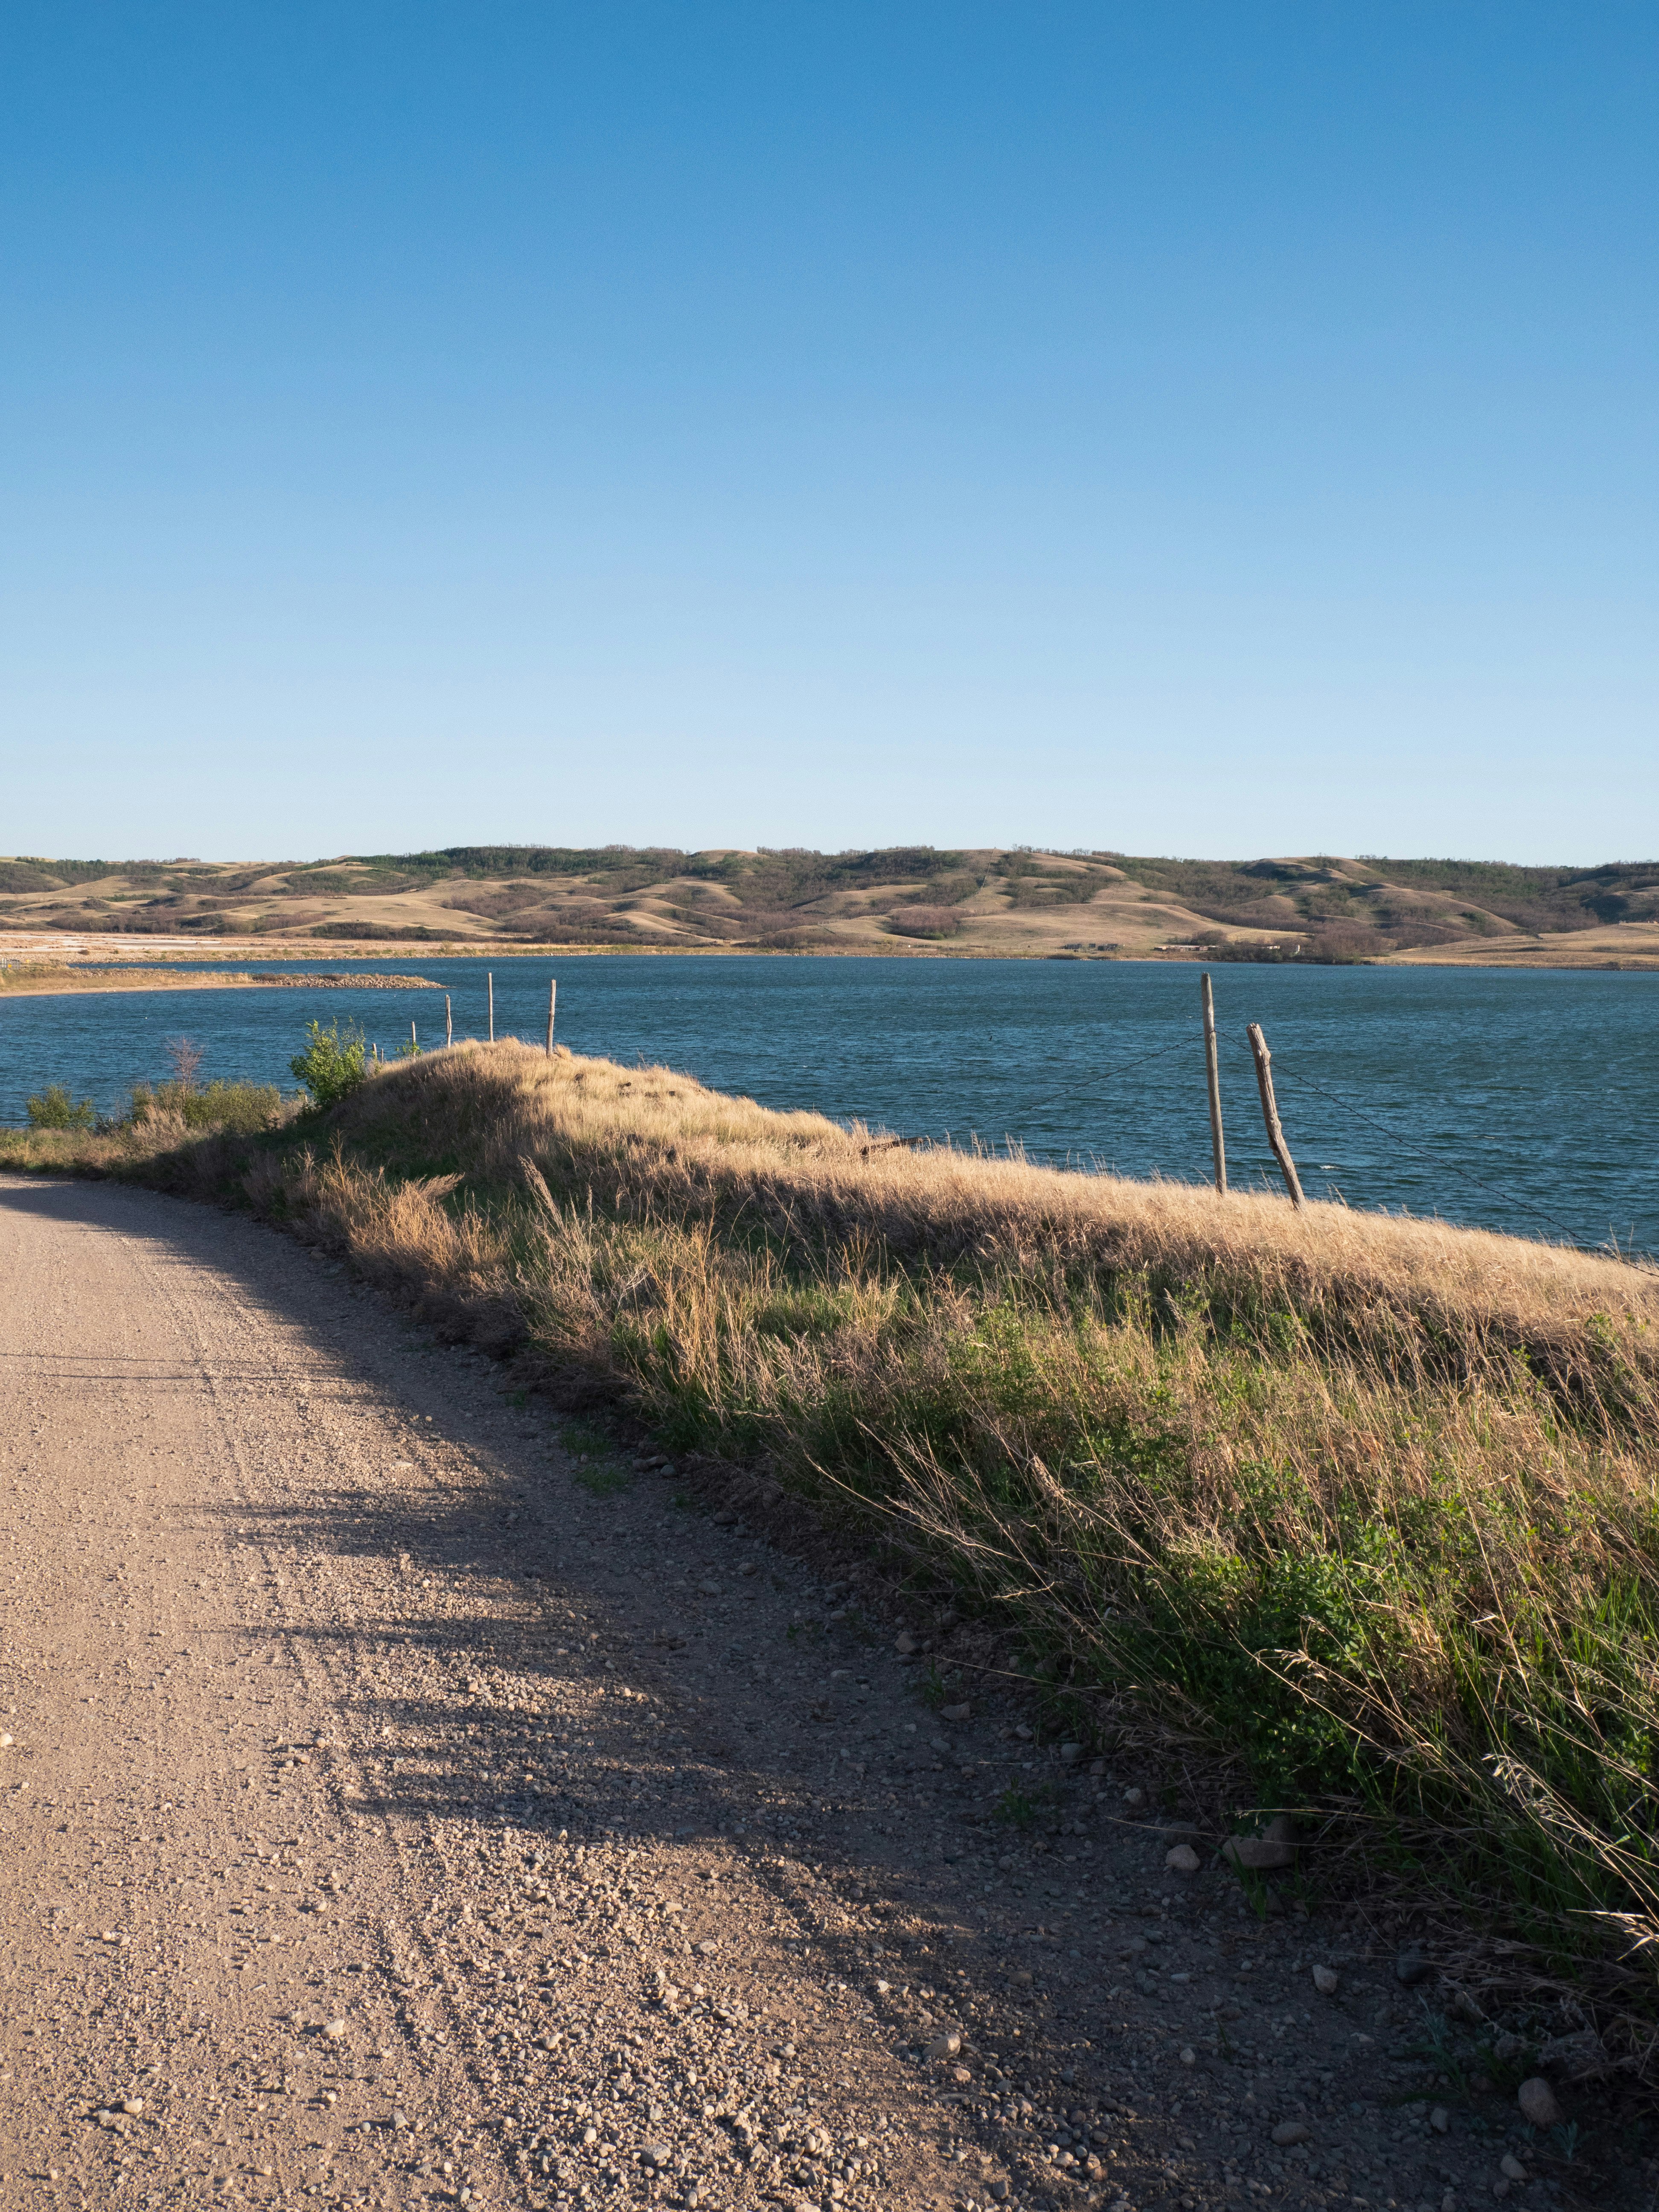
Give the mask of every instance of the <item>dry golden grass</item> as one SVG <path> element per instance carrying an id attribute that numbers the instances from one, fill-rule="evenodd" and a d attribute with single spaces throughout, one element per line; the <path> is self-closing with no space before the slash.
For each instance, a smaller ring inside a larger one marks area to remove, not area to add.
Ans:
<path id="1" fill-rule="evenodd" d="M 760 1224 L 784 1251 L 812 1261 L 830 1242 L 866 1237 L 900 1264 L 957 1267 L 966 1261 L 1036 1281 L 1140 1273 L 1188 1301 L 1199 1288 L 1231 1293 L 1264 1314 L 1290 1315 L 1325 1343 L 1373 1352 L 1397 1376 L 1443 1370 L 1510 1376 L 1515 1351 L 1594 1398 L 1628 1361 L 1651 1387 L 1659 1365 L 1659 1274 L 1620 1260 L 1494 1233 L 1315 1205 L 1298 1214 L 1279 1197 L 1077 1175 L 958 1152 L 889 1146 L 811 1113 L 778 1114 L 659 1069 L 631 1070 L 508 1043 L 491 1048 L 469 1045 L 401 1072 L 399 1111 L 423 1158 L 465 1152 L 467 1173 L 511 1186 L 522 1158 L 585 1176 L 608 1203 L 648 1190 L 659 1212 L 699 1212 L 729 1228 Z M 346 1110 L 345 1123 L 389 1113 L 377 1091 Z M 1617 1359 L 1603 1351 L 1610 1333 L 1621 1346 Z"/>
<path id="2" fill-rule="evenodd" d="M 87 969 L 58 962 L 13 961 L 0 969 L 0 995 L 105 994 L 118 992 L 255 987 L 257 978 L 247 973 L 203 975 L 167 968 L 144 967 Z"/>
<path id="3" fill-rule="evenodd" d="M 426 977 L 405 974 L 344 972 L 256 974 L 246 971 L 204 971 L 180 968 L 104 965 L 81 968 L 65 963 L 15 961 L 0 968 L 0 995 L 106 995 L 139 992 L 240 989 L 378 989 L 441 988 Z M 288 957 L 280 947 L 264 957 Z M 369 957 L 381 948 L 370 947 Z"/>
<path id="4" fill-rule="evenodd" d="M 180 1187 L 237 1179 L 255 1204 L 347 1251 L 367 1273 L 435 1296 L 616 1393 L 673 1441 L 761 1463 L 829 1510 L 886 1528 L 1060 1666 L 1072 1692 L 1136 1700 L 1236 1756 L 1261 1802 L 1335 1807 L 1438 1844 L 1438 1872 L 1563 1942 L 1609 1914 L 1659 1933 L 1653 1786 L 1659 1703 L 1659 1276 L 1620 1261 L 1479 1231 L 1178 1187 L 1067 1175 L 1018 1162 L 893 1147 L 811 1114 L 775 1114 L 660 1069 L 628 1069 L 510 1044 L 462 1047 L 379 1073 L 330 1115 L 256 1141 L 215 1137 L 141 1169 Z M 79 1139 L 88 1164 L 131 1173 L 147 1140 Z"/>

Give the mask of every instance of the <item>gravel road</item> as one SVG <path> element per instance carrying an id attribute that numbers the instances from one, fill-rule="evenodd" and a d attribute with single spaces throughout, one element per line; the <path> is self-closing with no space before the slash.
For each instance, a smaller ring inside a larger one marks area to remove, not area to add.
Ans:
<path id="1" fill-rule="evenodd" d="M 666 1468 L 514 1391 L 502 1370 L 437 1340 L 304 1247 L 244 1219 L 110 1186 L 0 1178 L 4 1495 L 0 1543 L 0 2205 L 803 2206 L 1401 2207 L 1442 2212 L 1496 2193 L 1540 2208 L 1634 2194 L 1651 2181 L 1608 2142 L 1587 2189 L 1600 2110 L 1582 2103 L 1583 2145 L 1535 2136 L 1496 2093 L 1459 2099 L 1411 2046 L 1453 2032 L 1355 1919 L 1258 1915 L 1206 1846 L 1196 1874 L 1171 1872 L 1156 1776 L 1034 1743 L 1020 1708 L 969 1697 L 939 1712 L 927 1653 L 902 1656 L 872 1605 L 708 1503 L 696 1468 Z"/>

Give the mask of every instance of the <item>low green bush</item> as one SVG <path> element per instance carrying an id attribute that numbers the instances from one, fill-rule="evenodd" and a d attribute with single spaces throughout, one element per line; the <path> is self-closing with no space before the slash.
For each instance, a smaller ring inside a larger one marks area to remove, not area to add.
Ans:
<path id="1" fill-rule="evenodd" d="M 88 1097 L 77 1102 L 73 1101 L 66 1086 L 60 1083 L 48 1085 L 41 1094 L 30 1096 L 25 1103 L 29 1123 L 35 1128 L 61 1130 L 92 1130 L 96 1121 L 93 1101 Z"/>

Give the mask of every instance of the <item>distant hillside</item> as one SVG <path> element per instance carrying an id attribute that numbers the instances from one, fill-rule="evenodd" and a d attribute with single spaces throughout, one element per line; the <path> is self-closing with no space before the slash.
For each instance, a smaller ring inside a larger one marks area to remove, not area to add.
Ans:
<path id="1" fill-rule="evenodd" d="M 1094 851 L 903 848 L 850 853 L 525 846 L 453 847 L 416 854 L 351 855 L 315 864 L 73 860 L 23 857 L 0 861 L 0 930 L 117 935 L 706 947 L 1184 957 L 1341 960 L 1415 956 L 1516 957 L 1543 939 L 1582 933 L 1600 955 L 1607 932 L 1622 931 L 1616 949 L 1659 950 L 1659 863 L 1610 864 L 1589 869 L 1528 868 L 1498 863 L 1316 856 L 1208 862 Z"/>

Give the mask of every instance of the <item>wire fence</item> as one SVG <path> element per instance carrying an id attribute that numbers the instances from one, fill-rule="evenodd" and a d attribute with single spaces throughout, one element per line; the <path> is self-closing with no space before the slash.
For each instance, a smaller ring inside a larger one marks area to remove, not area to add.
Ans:
<path id="1" fill-rule="evenodd" d="M 1642 1246 L 1621 1247 L 1613 1231 L 1603 1241 L 1590 1243 L 1557 1214 L 1513 1188 L 1494 1183 L 1461 1160 L 1449 1160 L 1443 1150 L 1425 1145 L 1310 1074 L 1296 1053 L 1273 1052 L 1273 1068 L 1293 1085 L 1287 1108 L 1293 1116 L 1297 1092 L 1316 1094 L 1348 1119 L 1379 1133 L 1391 1151 L 1493 1198 L 1505 1212 L 1520 1212 L 1549 1227 L 1557 1240 L 1574 1249 L 1644 1261 L 1653 1258 Z M 1201 1070 L 1204 1054 L 1203 1036 L 1196 1022 L 1167 1042 L 1123 1060 L 1105 1050 L 1091 1064 L 1090 1084 L 1095 1089 L 1115 1085 L 1179 1051 L 1190 1053 Z M 1230 1164 L 1237 1159 L 1256 1187 L 1281 1188 L 1280 1170 L 1269 1149 L 1252 1139 L 1229 1145 Z M 1069 1164 L 1081 1154 L 1097 1172 L 1102 1160 L 1098 1149 L 1076 1145 L 1063 1147 L 1030 1143 L 1010 1132 L 1002 1141 L 1008 1149 L 1042 1164 Z M 1079 1085 L 1073 1079 L 1021 1103 L 1021 1120 L 1079 1100 Z M 1254 1080 L 1254 1060 L 1248 1045 L 1221 1036 L 1218 1046 L 1231 1068 L 1246 1063 Z M 888 1133 L 872 1144 L 922 1147 L 942 1141 L 931 1133 Z M 1209 1184 L 1214 1178 L 1206 1171 L 1184 1179 Z"/>

